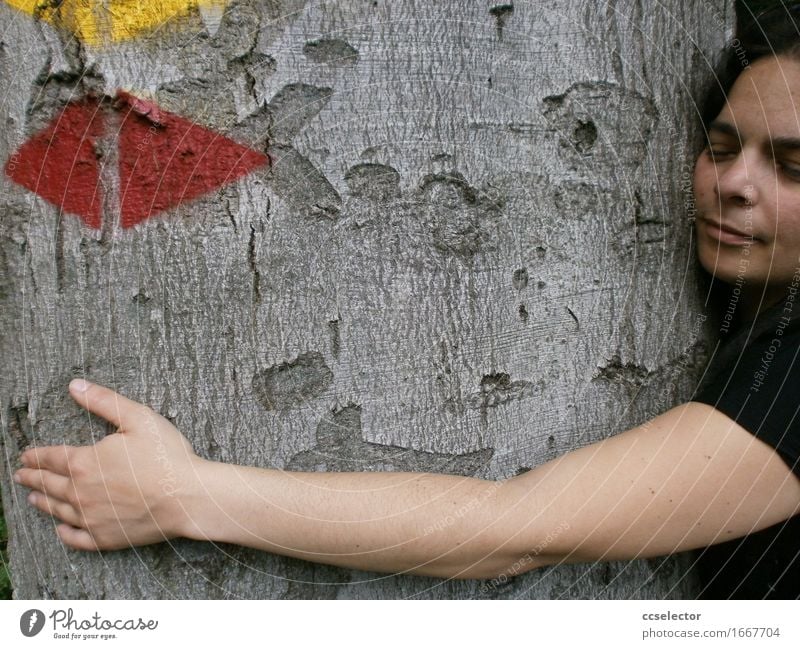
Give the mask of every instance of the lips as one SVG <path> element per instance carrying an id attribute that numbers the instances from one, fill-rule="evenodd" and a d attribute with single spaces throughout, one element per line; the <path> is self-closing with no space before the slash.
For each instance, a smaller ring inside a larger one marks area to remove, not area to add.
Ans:
<path id="1" fill-rule="evenodd" d="M 725 244 L 736 245 L 750 244 L 759 240 L 749 233 L 702 217 L 701 221 L 706 233 L 713 238 Z"/>

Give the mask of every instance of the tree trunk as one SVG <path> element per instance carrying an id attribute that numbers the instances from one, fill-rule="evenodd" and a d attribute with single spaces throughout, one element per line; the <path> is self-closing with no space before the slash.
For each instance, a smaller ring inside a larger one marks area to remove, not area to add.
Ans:
<path id="1" fill-rule="evenodd" d="M 205 5 L 187 1 L 188 11 L 128 27 L 113 24 L 101 8 L 94 33 L 63 7 L 33 16 L 0 3 L 3 185 L 2 268 L 2 494 L 10 529 L 11 569 L 16 598 L 685 598 L 697 591 L 688 555 L 640 561 L 567 565 L 508 577 L 503 583 L 384 575 L 322 566 L 243 548 L 184 540 L 99 555 L 63 550 L 51 520 L 24 504 L 25 490 L 9 483 L 21 449 L 32 444 L 89 444 L 108 429 L 71 402 L 66 384 L 78 375 L 111 387 L 169 417 L 207 458 L 257 466 L 319 471 L 428 471 L 501 479 L 636 425 L 688 399 L 705 359 L 704 334 L 687 202 L 693 151 L 700 133 L 696 103 L 733 23 L 732 2 L 638 1 L 472 2 L 245 0 Z"/>

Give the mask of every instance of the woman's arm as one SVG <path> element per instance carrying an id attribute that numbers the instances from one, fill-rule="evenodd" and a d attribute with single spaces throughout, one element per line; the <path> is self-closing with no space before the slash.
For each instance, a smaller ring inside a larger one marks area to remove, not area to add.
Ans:
<path id="1" fill-rule="evenodd" d="M 299 473 L 222 464 L 199 459 L 181 434 L 155 412 L 98 385 L 85 394 L 72 393 L 81 405 L 117 425 L 121 431 L 90 447 L 47 447 L 23 453 L 22 483 L 39 492 L 37 507 L 66 521 L 57 530 L 65 544 L 84 550 L 120 548 L 180 536 L 235 543 L 314 561 L 371 570 L 464 578 L 490 578 L 512 569 L 517 572 L 560 562 L 627 559 L 662 555 L 728 540 L 782 521 L 800 511 L 800 482 L 773 449 L 711 407 L 700 403 L 683 404 L 636 428 L 569 453 L 515 478 L 497 482 L 447 475 L 408 473 Z"/>

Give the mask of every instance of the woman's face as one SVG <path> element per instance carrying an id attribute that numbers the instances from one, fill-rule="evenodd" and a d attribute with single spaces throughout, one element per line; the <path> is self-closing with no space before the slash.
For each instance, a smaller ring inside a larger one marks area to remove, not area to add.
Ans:
<path id="1" fill-rule="evenodd" d="M 696 161 L 694 177 L 698 258 L 705 269 L 724 282 L 739 286 L 743 293 L 760 297 L 762 289 L 766 288 L 765 304 L 779 299 L 800 268 L 800 62 L 786 57 L 771 57 L 758 60 L 739 76 L 729 94 L 728 101 L 709 129 L 707 146 Z M 800 282 L 800 273 L 794 281 Z"/>

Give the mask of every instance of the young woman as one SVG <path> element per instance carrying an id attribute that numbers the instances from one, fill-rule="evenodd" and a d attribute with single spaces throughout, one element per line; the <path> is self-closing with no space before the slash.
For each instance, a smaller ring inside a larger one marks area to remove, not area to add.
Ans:
<path id="1" fill-rule="evenodd" d="M 729 73 L 707 122 L 708 144 L 697 160 L 694 177 L 697 250 L 703 268 L 729 288 L 721 319 L 723 344 L 715 353 L 696 397 L 635 428 L 570 453 L 513 478 L 496 482 L 450 475 L 406 473 L 300 473 L 223 464 L 198 458 L 186 438 L 161 415 L 104 387 L 75 379 L 68 388 L 79 405 L 117 425 L 119 431 L 88 447 L 52 446 L 26 450 L 15 479 L 30 489 L 30 504 L 61 520 L 56 532 L 66 545 L 81 550 L 116 549 L 180 536 L 240 544 L 308 560 L 369 570 L 462 578 L 494 578 L 561 563 L 636 559 L 704 548 L 707 583 L 721 581 L 713 596 L 798 597 L 800 564 L 795 531 L 788 556 L 766 554 L 777 567 L 774 576 L 750 583 L 746 573 L 762 574 L 759 534 L 776 536 L 800 510 L 800 419 L 796 394 L 800 384 L 800 167 L 800 48 L 795 27 L 784 16 L 771 25 L 770 42 L 741 38 L 731 47 Z M 719 580 L 735 551 L 755 553 L 745 570 L 738 560 L 735 584 Z M 710 546 L 728 549 L 712 558 Z"/>

